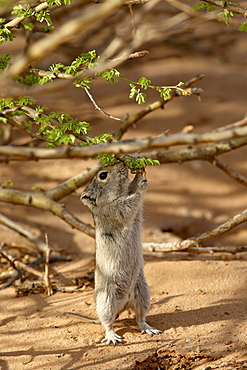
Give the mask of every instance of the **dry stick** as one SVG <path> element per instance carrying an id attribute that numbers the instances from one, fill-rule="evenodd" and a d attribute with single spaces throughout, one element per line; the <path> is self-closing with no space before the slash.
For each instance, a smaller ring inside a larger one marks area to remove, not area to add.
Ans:
<path id="1" fill-rule="evenodd" d="M 0 213 L 0 223 L 19 233 L 21 235 L 25 237 L 36 245 L 39 251 L 43 253 L 46 252 L 48 245 L 45 243 L 40 239 L 28 231 L 24 229 L 24 228 Z"/>
<path id="2" fill-rule="evenodd" d="M 0 273 L 0 281 L 4 281 L 10 278 L 11 278 L 11 281 L 8 282 L 6 286 L 6 287 L 11 285 L 14 281 L 21 277 L 21 276 L 26 272 L 22 270 L 21 272 L 16 275 L 14 275 L 14 271 L 9 271 L 11 270 Z M 59 256 L 51 256 L 50 258 L 50 262 L 62 261 L 63 262 L 71 261 L 71 257 Z M 28 264 L 27 266 L 33 267 L 41 263 L 45 262 L 45 256 L 41 256 L 43 257 L 40 257 L 34 261 Z M 6 247 L 8 247 L 8 244 L 4 244 L 6 243 L 2 244 Z"/>
<path id="3" fill-rule="evenodd" d="M 188 248 L 185 252 L 197 254 L 204 253 L 211 253 L 211 254 L 219 252 L 225 252 L 234 254 L 247 251 L 247 246 L 238 246 L 234 247 L 230 246 L 217 246 L 211 247 L 213 246 L 207 247 L 201 247 L 200 245 L 200 248 L 194 247 Z M 184 254 L 184 251 L 183 252 Z"/>
<path id="4" fill-rule="evenodd" d="M 239 225 L 247 221 L 247 209 L 242 213 L 237 215 L 231 218 L 226 222 L 217 227 L 210 231 L 203 233 L 197 237 L 194 237 L 177 242 L 171 243 L 173 242 L 167 243 L 143 243 L 144 250 L 155 252 L 168 252 L 182 250 L 197 246 L 200 247 L 200 244 L 213 239 L 229 231 Z"/>
<path id="5" fill-rule="evenodd" d="M 53 294 L 53 290 L 52 289 L 49 274 L 49 264 L 51 249 L 50 247 L 47 247 L 46 256 L 45 265 L 44 279 L 44 283 L 46 287 L 46 292 L 48 296 L 52 295 Z M 46 233 L 45 236 L 47 246 L 48 246 L 48 237 Z"/>
<path id="6" fill-rule="evenodd" d="M 20 270 L 23 270 L 33 274 L 34 275 L 42 278 L 44 274 L 36 270 L 32 267 L 29 266 L 31 265 L 27 265 L 20 261 L 16 259 L 12 256 L 8 254 L 2 250 L 0 250 L 1 255 L 11 263 L 11 266 L 17 270 L 19 274 L 23 271 Z"/>
<path id="7" fill-rule="evenodd" d="M 28 281 L 23 284 L 15 286 L 16 290 L 16 294 L 20 296 L 20 295 L 24 295 L 32 293 L 43 293 L 45 290 L 45 286 L 44 288 L 43 284 Z M 59 286 L 55 284 L 52 285 L 53 292 L 60 292 L 67 293 L 80 292 L 85 290 L 86 286 L 81 287 L 73 286 Z"/>

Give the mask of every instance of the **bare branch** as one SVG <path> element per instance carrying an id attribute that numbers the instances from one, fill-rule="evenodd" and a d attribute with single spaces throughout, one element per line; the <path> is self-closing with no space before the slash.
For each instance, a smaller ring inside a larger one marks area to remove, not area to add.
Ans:
<path id="1" fill-rule="evenodd" d="M 85 233 L 90 236 L 94 236 L 94 228 L 91 226 L 83 222 L 75 216 L 61 204 L 54 201 L 46 195 L 46 192 L 22 191 L 17 190 L 0 188 L 0 201 L 15 204 L 30 206 L 41 209 L 47 210 L 51 212 L 63 220 L 71 226 Z"/>
<path id="2" fill-rule="evenodd" d="M 129 140 L 124 140 L 116 142 L 96 144 L 94 145 L 83 147 L 66 147 L 46 149 L 47 148 L 28 148 L 21 146 L 0 146 L 0 155 L 5 156 L 4 161 L 9 161 L 13 157 L 21 157 L 33 160 L 41 159 L 74 158 L 90 158 L 102 154 L 114 154 L 133 153 L 147 149 L 160 148 L 166 148 L 177 145 L 194 145 L 202 143 L 218 142 L 234 138 L 243 137 L 244 141 L 247 134 L 247 127 L 238 127 L 233 129 L 220 132 L 215 132 L 213 131 L 199 134 L 187 133 L 183 132 L 171 135 L 162 134 L 156 137 L 140 138 Z"/>
<path id="3" fill-rule="evenodd" d="M 51 248 L 47 247 L 46 255 L 45 266 L 45 270 L 43 278 L 45 286 L 46 286 L 46 292 L 48 296 L 52 295 L 53 293 L 53 291 L 51 285 L 49 273 L 49 266 L 50 258 Z M 46 243 L 48 246 L 48 238 L 46 233 Z"/>
<path id="4" fill-rule="evenodd" d="M 155 151 L 139 152 L 137 156 L 146 158 L 157 159 L 162 163 L 182 163 L 187 161 L 198 160 L 205 160 L 213 163 L 215 161 L 215 157 L 241 147 L 247 145 L 247 136 L 238 138 L 207 145 L 194 147 L 190 147 L 185 149 L 178 150 L 164 151 Z"/>
<path id="5" fill-rule="evenodd" d="M 239 127 L 247 125 L 247 113 L 243 119 L 233 123 L 223 126 L 219 127 L 214 130 L 215 132 L 222 131 L 230 129 L 237 127 Z"/>
<path id="6" fill-rule="evenodd" d="M 222 224 L 214 229 L 210 231 L 203 233 L 197 237 L 194 237 L 180 241 L 172 243 L 143 243 L 143 248 L 148 251 L 163 252 L 168 252 L 182 250 L 197 246 L 200 247 L 200 244 L 213 239 L 220 236 L 225 233 L 231 230 L 237 226 L 247 221 L 247 209 L 242 213 L 237 215 L 231 218 L 226 222 Z"/>
<path id="7" fill-rule="evenodd" d="M 212 163 L 216 166 L 222 170 L 229 176 L 243 185 L 247 186 L 247 178 L 243 176 L 233 169 L 228 165 L 217 159 Z"/>
<path id="8" fill-rule="evenodd" d="M 16 269 L 20 274 L 22 269 L 23 270 L 33 274 L 34 275 L 38 277 L 43 277 L 43 273 L 40 272 L 32 267 L 31 267 L 16 259 L 12 256 L 8 254 L 1 249 L 0 250 L 0 254 L 11 263 L 12 267 Z"/>
<path id="9" fill-rule="evenodd" d="M 46 243 L 45 243 L 40 239 L 33 235 L 33 234 L 26 230 L 21 226 L 11 220 L 2 214 L 0 212 L 0 223 L 19 233 L 21 235 L 25 237 L 36 245 L 39 251 L 43 253 L 46 252 L 47 247 L 48 247 Z"/>

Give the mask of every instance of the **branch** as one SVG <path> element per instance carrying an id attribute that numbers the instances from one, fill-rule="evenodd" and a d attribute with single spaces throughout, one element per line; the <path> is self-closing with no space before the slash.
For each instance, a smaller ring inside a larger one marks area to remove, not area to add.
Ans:
<path id="1" fill-rule="evenodd" d="M 222 170 L 230 177 L 237 181 L 243 185 L 247 186 L 247 178 L 241 175 L 236 171 L 233 169 L 228 165 L 217 159 L 212 163 L 216 166 Z"/>
<path id="2" fill-rule="evenodd" d="M 63 220 L 71 226 L 83 232 L 92 237 L 93 237 L 95 233 L 93 227 L 83 222 L 66 209 L 65 206 L 54 201 L 48 196 L 47 196 L 45 191 L 38 192 L 30 191 L 19 191 L 17 190 L 0 188 L 0 201 L 15 204 L 30 206 L 41 209 L 47 210 L 51 212 Z"/>
<path id="3" fill-rule="evenodd" d="M 171 135 L 162 134 L 156 137 L 140 138 L 129 140 L 124 140 L 116 142 L 96 144 L 91 146 L 63 147 L 47 149 L 48 148 L 28 148 L 21 146 L 0 146 L 0 155 L 5 156 L 5 158 L 1 161 L 9 161 L 13 157 L 20 157 L 32 160 L 45 159 L 72 158 L 92 158 L 101 154 L 114 154 L 133 153 L 147 149 L 160 148 L 164 149 L 176 145 L 194 145 L 202 143 L 218 142 L 235 138 L 241 138 L 245 143 L 247 132 L 247 127 L 238 127 L 233 129 L 220 132 L 216 132 L 212 131 L 207 133 L 197 134 L 183 132 Z"/>
<path id="4" fill-rule="evenodd" d="M 95 175 L 102 165 L 103 164 L 99 163 L 90 168 L 91 169 L 86 170 L 67 180 L 56 187 L 52 189 L 46 191 L 46 195 L 50 198 L 56 201 L 60 200 L 66 196 L 69 195 L 77 189 L 82 186 L 89 182 Z"/>
<path id="5" fill-rule="evenodd" d="M 200 247 L 200 244 L 213 239 L 231 230 L 237 226 L 247 221 L 247 208 L 244 212 L 235 216 L 219 226 L 210 231 L 203 233 L 197 237 L 194 237 L 180 241 L 172 243 L 143 243 L 143 248 L 147 251 L 164 252 L 168 252 L 182 250 L 187 249 L 193 247 Z"/>
<path id="6" fill-rule="evenodd" d="M 48 245 L 28 231 L 26 230 L 21 226 L 11 220 L 2 214 L 0 212 L 0 223 L 19 233 L 21 235 L 25 237 L 36 245 L 39 251 L 43 253 L 46 252 Z"/>
<path id="7" fill-rule="evenodd" d="M 247 125 L 247 113 L 243 119 L 233 123 L 223 126 L 219 127 L 214 130 L 215 132 L 222 131 L 223 131 L 237 127 L 239 127 Z"/>
<path id="8" fill-rule="evenodd" d="M 123 135 L 128 129 L 130 127 L 131 127 L 148 114 L 158 109 L 163 109 L 164 105 L 175 98 L 175 97 L 182 96 L 181 92 L 178 90 L 173 90 L 169 96 L 167 100 L 161 99 L 149 105 L 142 110 L 124 120 L 122 124 L 119 127 L 113 134 L 114 141 L 115 140 L 120 140 Z M 191 85 L 205 77 L 206 76 L 202 74 L 195 77 L 184 83 L 183 88 L 186 91 L 191 94 L 193 94 L 200 95 L 203 91 L 202 89 L 198 88 L 191 88 Z"/>
<path id="9" fill-rule="evenodd" d="M 8 84 L 8 80 L 13 78 L 21 73 L 25 70 L 28 65 L 40 59 L 44 56 L 56 49 L 59 45 L 63 44 L 73 36 L 85 30 L 90 26 L 94 24 L 101 19 L 111 14 L 118 8 L 123 4 L 123 0 L 113 0 L 115 1 L 108 0 L 103 4 L 96 8 L 92 6 L 88 10 L 84 11 L 76 18 L 72 19 L 64 24 L 57 30 L 45 37 L 37 41 L 32 45 L 29 48 L 25 54 L 14 62 L 9 68 L 1 79 L 0 82 L 0 88 Z"/>
<path id="10" fill-rule="evenodd" d="M 3 26 L 6 28 L 13 28 L 18 26 L 22 21 L 26 19 L 27 18 L 23 16 L 19 17 L 17 15 L 17 17 L 10 21 Z M 48 3 L 44 1 L 45 2 L 43 2 L 34 8 L 34 11 L 37 13 L 48 8 L 49 7 Z"/>
<path id="11" fill-rule="evenodd" d="M 244 9 L 240 6 L 229 5 L 227 1 L 211 0 L 200 0 L 203 2 L 209 3 L 209 4 L 226 9 L 234 13 L 236 13 L 242 15 L 246 18 L 247 18 L 247 10 Z"/>
<path id="12" fill-rule="evenodd" d="M 155 151 L 139 152 L 137 156 L 141 157 L 155 159 L 159 160 L 161 164 L 162 163 L 182 163 L 187 161 L 198 160 L 205 160 L 213 163 L 215 161 L 215 157 L 241 147 L 247 145 L 247 136 L 238 138 L 207 145 L 194 147 L 190 147 L 185 149 L 160 152 L 161 151 Z"/>

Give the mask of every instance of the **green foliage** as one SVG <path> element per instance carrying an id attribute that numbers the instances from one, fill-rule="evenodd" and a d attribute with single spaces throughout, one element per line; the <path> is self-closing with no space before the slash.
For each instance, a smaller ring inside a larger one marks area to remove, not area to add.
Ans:
<path id="1" fill-rule="evenodd" d="M 240 31 L 244 31 L 247 32 L 247 23 L 245 22 L 246 23 L 242 23 L 239 28 Z"/>
<path id="2" fill-rule="evenodd" d="M 6 41 L 13 41 L 13 40 L 15 37 L 8 28 L 4 27 L 2 28 L 0 28 L 0 44 L 1 44 Z"/>
<path id="3" fill-rule="evenodd" d="M 0 99 L 0 121 L 7 124 L 8 118 L 25 114 L 25 109 L 21 107 L 33 107 L 31 116 L 32 118 L 22 122 L 23 128 L 31 133 L 32 128 L 34 124 L 38 126 L 36 134 L 41 136 L 47 143 L 48 147 L 55 147 L 61 144 L 66 145 L 95 145 L 112 141 L 113 139 L 112 135 L 106 133 L 102 135 L 91 137 L 87 136 L 91 128 L 89 123 L 83 121 L 79 121 L 68 114 L 51 112 L 48 114 L 44 114 L 48 107 L 41 107 L 36 105 L 36 101 L 32 98 L 24 96 L 17 99 L 8 98 Z M 25 71 L 25 74 L 16 78 L 16 82 L 26 87 L 37 84 L 44 85 L 53 81 L 59 77 L 63 78 L 70 75 L 75 87 L 86 88 L 90 89 L 94 77 L 102 78 L 109 83 L 117 83 L 121 78 L 129 85 L 129 98 L 134 99 L 139 104 L 144 104 L 147 100 L 147 91 L 151 89 L 155 90 L 163 100 L 168 100 L 173 90 L 178 91 L 184 95 L 190 94 L 183 87 L 183 83 L 181 82 L 174 86 L 158 86 L 152 85 L 151 80 L 145 77 L 141 77 L 138 81 L 129 80 L 126 76 L 122 75 L 117 69 L 113 68 L 91 77 L 83 77 L 84 73 L 97 65 L 99 58 L 96 54 L 95 49 L 86 53 L 80 55 L 72 61 L 70 65 L 65 65 L 61 63 L 52 64 L 47 71 L 39 71 L 34 68 Z M 51 7 L 66 5 L 70 4 L 72 0 L 47 0 L 48 7 L 37 12 L 37 6 L 23 3 L 17 5 L 13 7 L 12 14 L 21 20 L 18 25 L 31 32 L 39 30 L 35 25 L 35 22 L 44 23 L 39 27 L 44 31 L 48 31 L 52 30 Z M 134 159 L 130 157 L 125 160 L 132 172 L 134 172 L 149 165 L 157 165 L 160 161 L 142 158 Z M 8 27 L 8 20 L 0 18 L 0 43 L 7 41 L 12 41 L 15 37 Z M 235 13 L 229 10 L 229 6 L 238 6 L 234 2 L 226 1 L 228 9 L 224 8 L 218 15 L 218 20 L 223 21 L 228 25 Z M 4 54 L 0 56 L 0 74 L 7 68 L 10 62 L 10 54 Z M 118 162 L 114 155 L 101 155 L 98 156 L 105 165 Z M 202 3 L 194 6 L 194 10 L 198 10 L 203 8 L 207 11 L 212 11 L 216 9 L 216 6 L 206 3 Z M 243 22 L 239 29 L 243 31 L 247 32 L 247 23 Z"/>
<path id="4" fill-rule="evenodd" d="M 213 11 L 217 8 L 215 6 L 207 3 L 201 3 L 203 4 L 198 4 L 193 7 L 194 10 L 198 10 L 204 8 L 206 8 L 206 11 L 209 12 Z"/>
<path id="5" fill-rule="evenodd" d="M 4 188 L 8 186 L 13 186 L 14 184 L 12 180 L 7 180 L 5 181 L 0 185 Z"/>
<path id="6" fill-rule="evenodd" d="M 36 134 L 42 134 L 48 143 L 48 147 L 55 147 L 61 144 L 69 145 L 74 144 L 76 138 L 75 134 L 79 134 L 86 135 L 91 128 L 90 124 L 86 122 L 79 122 L 68 114 L 51 112 L 49 115 L 44 115 L 40 114 L 36 117 L 34 118 L 34 122 L 41 126 Z M 42 109 L 39 106 L 39 114 Z"/>
<path id="7" fill-rule="evenodd" d="M 227 26 L 231 25 L 230 24 L 231 17 L 233 17 L 233 12 L 226 9 L 222 10 L 224 11 L 218 13 L 217 18 L 218 21 L 224 21 Z"/>
<path id="8" fill-rule="evenodd" d="M 7 67 L 10 60 L 11 60 L 10 56 L 11 55 L 7 53 L 5 54 L 0 55 L 0 75 L 2 71 Z"/>
<path id="9" fill-rule="evenodd" d="M 137 173 L 135 172 L 139 170 L 138 169 L 144 168 L 148 165 L 153 165 L 151 166 L 160 165 L 160 162 L 157 160 L 153 160 L 149 158 L 139 158 L 135 159 L 131 158 L 127 158 L 126 157 L 125 162 L 129 168 L 132 174 L 133 173 Z"/>
<path id="10" fill-rule="evenodd" d="M 102 163 L 106 166 L 111 165 L 117 163 L 118 163 L 118 161 L 115 157 L 114 155 L 110 154 L 102 154 L 97 156 L 96 155 L 95 159 L 100 159 Z"/>
<path id="11" fill-rule="evenodd" d="M 85 140 L 84 139 L 80 145 L 84 146 L 89 145 L 104 143 L 111 141 L 112 141 L 112 135 L 110 134 L 103 134 L 99 136 L 95 136 L 89 140 L 89 139 Z"/>

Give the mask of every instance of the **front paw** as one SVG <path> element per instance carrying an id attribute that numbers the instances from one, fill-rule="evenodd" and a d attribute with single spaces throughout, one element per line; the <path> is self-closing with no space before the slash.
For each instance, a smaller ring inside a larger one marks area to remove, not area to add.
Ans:
<path id="1" fill-rule="evenodd" d="M 141 189 L 145 189 L 147 186 L 147 180 L 143 178 L 142 178 L 139 184 L 139 186 Z"/>

